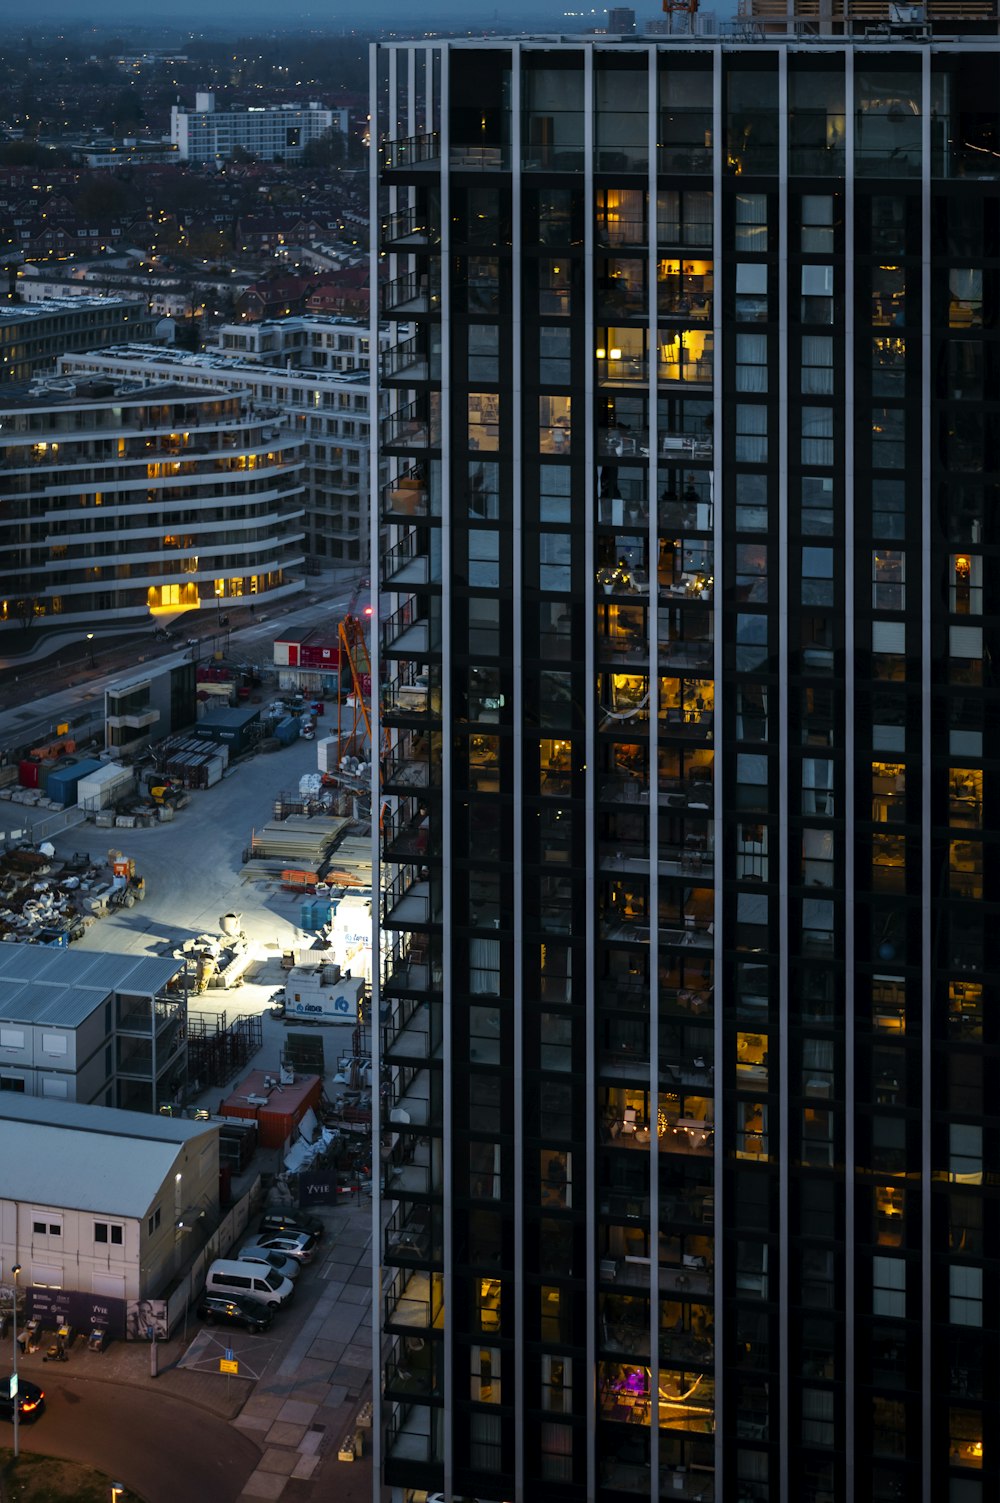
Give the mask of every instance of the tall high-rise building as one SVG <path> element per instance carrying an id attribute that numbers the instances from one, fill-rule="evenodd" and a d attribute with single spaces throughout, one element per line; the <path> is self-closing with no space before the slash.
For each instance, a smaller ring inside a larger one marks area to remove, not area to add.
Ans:
<path id="1" fill-rule="evenodd" d="M 373 57 L 373 175 L 388 273 L 381 306 L 400 338 L 381 359 L 382 453 L 393 476 L 377 499 L 394 544 L 381 560 L 378 718 L 382 805 L 379 1354 L 378 1467 L 395 1499 L 620 1500 L 657 1497 L 797 1503 L 984 1503 L 1000 1491 L 1000 1441 L 986 1433 L 1000 1387 L 996 1184 L 999 1176 L 997 965 L 991 946 L 999 771 L 987 745 L 1000 651 L 995 555 L 1000 501 L 1000 46 L 995 35 L 964 43 L 888 34 L 825 43 L 534 39 L 379 46 Z"/>

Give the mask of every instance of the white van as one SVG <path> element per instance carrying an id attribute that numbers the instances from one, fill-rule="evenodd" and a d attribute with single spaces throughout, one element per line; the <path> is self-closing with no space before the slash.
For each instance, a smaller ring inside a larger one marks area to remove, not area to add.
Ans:
<path id="1" fill-rule="evenodd" d="M 270 1269 L 235 1259 L 218 1259 L 211 1264 L 206 1277 L 206 1294 L 238 1295 L 251 1298 L 261 1303 L 277 1307 L 287 1302 L 292 1296 L 294 1289 L 292 1282 Z"/>

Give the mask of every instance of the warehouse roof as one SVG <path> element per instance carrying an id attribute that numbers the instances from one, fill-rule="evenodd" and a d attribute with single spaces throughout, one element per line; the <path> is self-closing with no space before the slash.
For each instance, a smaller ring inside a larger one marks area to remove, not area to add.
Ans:
<path id="1" fill-rule="evenodd" d="M 144 996 L 156 995 L 184 965 L 171 958 L 70 950 L 55 947 L 0 943 L 0 1021 L 76 1028 L 111 994 L 116 992 Z"/>
<path id="2" fill-rule="evenodd" d="M 143 1217 L 185 1144 L 200 1137 L 208 1138 L 218 1132 L 218 1127 L 116 1109 L 18 1096 L 0 1098 L 0 1161 L 4 1164 L 2 1192 L 3 1199 L 58 1208 L 98 1212 L 136 1218 Z"/>

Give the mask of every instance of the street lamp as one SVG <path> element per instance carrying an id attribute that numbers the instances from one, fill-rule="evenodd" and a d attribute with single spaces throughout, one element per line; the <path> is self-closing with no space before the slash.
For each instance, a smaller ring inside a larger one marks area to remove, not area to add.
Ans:
<path id="1" fill-rule="evenodd" d="M 16 1263 L 12 1267 L 13 1282 L 13 1343 L 12 1358 L 11 1395 L 13 1411 L 13 1454 L 15 1462 L 19 1457 L 19 1421 L 20 1399 L 18 1389 L 18 1352 L 17 1329 L 17 1307 L 18 1277 L 22 1267 Z"/>
<path id="2" fill-rule="evenodd" d="M 93 631 L 86 634 L 90 655 L 90 665 L 93 669 L 96 665 L 93 645 L 94 635 Z"/>

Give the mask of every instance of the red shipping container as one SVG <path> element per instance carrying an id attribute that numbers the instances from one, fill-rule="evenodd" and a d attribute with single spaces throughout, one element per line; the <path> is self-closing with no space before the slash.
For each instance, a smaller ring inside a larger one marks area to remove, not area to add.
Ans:
<path id="1" fill-rule="evenodd" d="M 264 1083 L 269 1080 L 280 1080 L 280 1067 L 271 1072 L 253 1071 L 220 1106 L 220 1115 L 255 1121 L 258 1125 L 260 1147 L 281 1148 L 292 1136 L 296 1127 L 310 1107 L 318 1109 L 322 1088 L 322 1078 L 315 1075 L 299 1076 L 291 1085 L 283 1085 L 281 1091 Z"/>
<path id="2" fill-rule="evenodd" d="M 19 781 L 22 787 L 33 789 L 37 789 L 39 785 L 40 771 L 41 764 L 37 760 L 26 759 L 19 762 Z"/>

